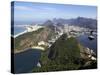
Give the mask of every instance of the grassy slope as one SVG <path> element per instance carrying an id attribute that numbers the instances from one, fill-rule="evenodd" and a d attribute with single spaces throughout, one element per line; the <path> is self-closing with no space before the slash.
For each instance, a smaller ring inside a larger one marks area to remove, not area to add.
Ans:
<path id="1" fill-rule="evenodd" d="M 14 51 L 15 50 L 20 50 L 25 48 L 28 47 L 25 45 L 33 41 L 35 42 L 35 38 L 37 37 L 35 37 L 40 31 L 44 30 L 42 29 L 44 28 L 40 29 L 37 31 L 29 32 L 19 36 L 20 37 L 15 38 L 14 42 L 15 41 L 14 45 L 15 47 Z M 31 40 L 31 41 L 30 42 L 30 40 Z M 25 47 L 25 46 L 26 46 L 26 47 Z"/>
<path id="2" fill-rule="evenodd" d="M 35 68 L 34 67 L 33 72 L 48 71 L 52 71 L 67 70 L 73 70 L 74 68 L 74 70 L 79 68 L 80 66 L 80 65 L 79 61 L 76 60 L 80 59 L 80 48 L 79 48 L 77 40 L 75 38 L 71 38 L 67 39 L 66 37 L 68 36 L 64 35 L 62 36 L 51 46 L 50 51 L 46 51 L 42 53 L 41 59 L 40 59 L 42 66 L 41 68 Z"/>
<path id="3" fill-rule="evenodd" d="M 51 38 L 52 35 L 53 37 L 54 33 L 50 28 L 46 27 L 44 28 L 40 28 L 39 30 L 31 32 L 26 33 L 22 35 L 21 35 L 13 40 L 15 41 L 14 45 L 14 50 L 17 51 L 15 50 L 19 51 L 17 50 L 23 50 L 27 48 L 28 48 L 33 45 L 38 45 L 36 44 L 40 41 L 46 41 Z"/>

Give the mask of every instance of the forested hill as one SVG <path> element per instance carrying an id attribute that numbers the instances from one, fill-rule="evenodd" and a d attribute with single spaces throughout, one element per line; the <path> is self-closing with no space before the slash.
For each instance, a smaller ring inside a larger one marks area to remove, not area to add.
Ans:
<path id="1" fill-rule="evenodd" d="M 30 47 L 30 46 L 34 46 L 38 45 L 38 42 L 42 41 L 47 42 L 50 38 L 51 40 L 51 36 L 52 38 L 55 34 L 54 31 L 54 27 L 46 26 L 43 28 L 41 28 L 36 31 L 30 32 L 28 32 L 19 36 L 15 38 L 14 39 L 15 43 L 14 41 L 14 51 L 17 51 L 26 49 Z"/>
<path id="2" fill-rule="evenodd" d="M 46 71 L 44 72 L 53 71 L 70 70 L 76 70 L 81 69 L 96 68 L 97 66 L 96 67 L 97 63 L 98 62 L 90 60 L 90 58 L 88 58 L 88 56 L 83 53 L 84 54 L 81 54 L 82 48 L 77 40 L 78 39 L 73 38 L 75 37 L 67 38 L 67 36 L 68 35 L 64 34 L 49 48 L 49 49 L 44 52 L 42 52 L 40 61 L 42 66 L 43 67 L 35 68 L 34 67 L 33 72 L 39 72 L 37 71 L 41 72 Z"/>

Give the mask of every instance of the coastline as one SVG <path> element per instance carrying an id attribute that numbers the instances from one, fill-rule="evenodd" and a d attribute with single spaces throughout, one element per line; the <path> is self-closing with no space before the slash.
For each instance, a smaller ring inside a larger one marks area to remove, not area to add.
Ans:
<path id="1" fill-rule="evenodd" d="M 14 53 L 15 54 L 24 52 L 28 50 L 29 49 L 40 49 L 38 50 L 44 51 L 45 49 L 45 48 L 38 46 L 32 46 L 32 47 L 24 49 L 25 50 L 15 50 Z M 27 29 L 25 30 L 24 31 L 19 33 L 15 35 L 10 35 L 13 36 L 14 38 L 18 38 L 17 37 L 26 33 L 28 33 L 28 30 Z"/>
<path id="2" fill-rule="evenodd" d="M 32 49 L 38 49 L 42 51 L 45 51 L 45 48 L 40 46 L 32 46 Z"/>
<path id="3" fill-rule="evenodd" d="M 27 49 L 16 51 L 14 51 L 14 54 L 16 54 L 24 52 L 28 50 L 29 49 L 31 48 L 27 48 Z"/>
<path id="4" fill-rule="evenodd" d="M 30 32 L 36 31 L 41 28 L 43 28 L 43 26 L 38 26 L 34 25 L 36 26 L 25 26 L 27 27 L 23 26 L 26 28 L 23 32 L 18 33 L 18 34 L 12 36 L 15 38 L 23 34 Z M 20 24 L 19 27 L 21 27 Z"/>
<path id="5" fill-rule="evenodd" d="M 14 54 L 21 53 L 26 51 L 30 49 L 39 49 L 41 51 L 45 51 L 45 48 L 38 46 L 32 46 L 31 48 L 23 49 L 25 50 L 14 51 Z"/>
<path id="6" fill-rule="evenodd" d="M 27 30 L 24 31 L 15 35 L 14 34 L 14 38 L 15 38 L 23 34 L 27 33 Z"/>

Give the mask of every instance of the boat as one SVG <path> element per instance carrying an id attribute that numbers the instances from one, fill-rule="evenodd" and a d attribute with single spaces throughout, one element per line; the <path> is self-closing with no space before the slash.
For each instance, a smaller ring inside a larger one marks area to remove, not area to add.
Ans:
<path id="1" fill-rule="evenodd" d="M 91 40 L 92 40 L 96 37 L 93 36 L 93 31 L 91 31 L 89 36 L 87 37 Z"/>
<path id="2" fill-rule="evenodd" d="M 96 38 L 92 35 L 91 35 L 87 37 L 91 40 L 95 39 Z"/>

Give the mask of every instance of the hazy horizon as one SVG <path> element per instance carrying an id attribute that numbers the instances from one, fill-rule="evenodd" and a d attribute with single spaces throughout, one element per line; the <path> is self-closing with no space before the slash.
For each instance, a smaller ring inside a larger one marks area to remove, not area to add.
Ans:
<path id="1" fill-rule="evenodd" d="M 50 19 L 50 20 L 54 18 L 62 18 L 67 19 L 76 18 L 80 16 L 80 17 L 84 17 L 89 18 L 96 19 L 97 15 L 97 7 L 95 6 L 79 5 L 75 5 L 63 4 L 59 4 L 43 3 L 27 2 L 14 1 L 14 7 L 13 5 L 10 7 L 14 8 L 14 23 L 17 24 L 15 23 L 20 23 L 25 24 L 23 23 L 27 24 L 26 23 L 30 24 L 35 23 L 41 23 L 45 21 Z"/>

